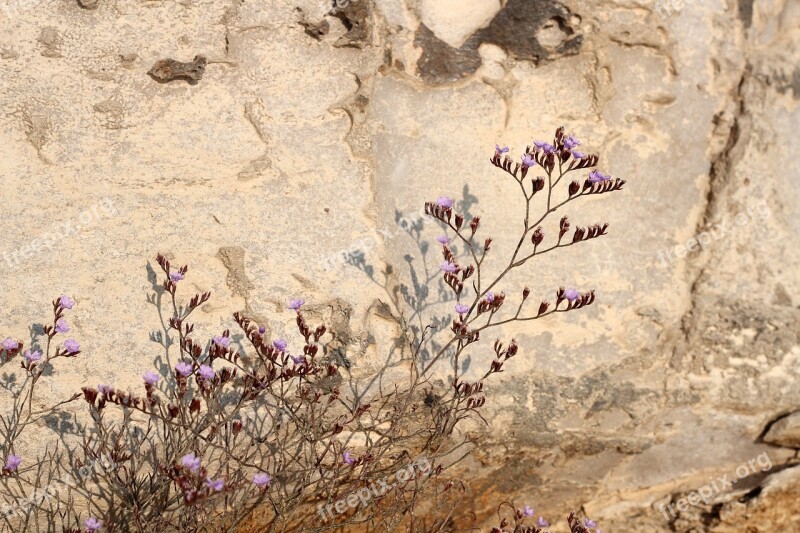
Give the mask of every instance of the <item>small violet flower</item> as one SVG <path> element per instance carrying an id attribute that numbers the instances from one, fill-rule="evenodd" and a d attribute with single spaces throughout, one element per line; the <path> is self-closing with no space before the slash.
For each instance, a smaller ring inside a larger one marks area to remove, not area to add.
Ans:
<path id="1" fill-rule="evenodd" d="M 355 464 L 356 460 L 356 459 L 352 457 L 349 451 L 345 451 L 343 454 L 343 462 L 346 464 L 351 465 Z"/>
<path id="2" fill-rule="evenodd" d="M 445 245 L 449 244 L 450 240 L 446 235 L 441 235 L 436 238 L 436 239 L 440 244 Z"/>
<path id="3" fill-rule="evenodd" d="M 587 517 L 584 520 L 585 527 L 589 528 L 593 528 L 597 526 L 597 523 Z"/>
<path id="4" fill-rule="evenodd" d="M 584 153 L 576 150 L 572 150 L 571 155 L 576 159 L 583 159 L 587 156 Z"/>
<path id="5" fill-rule="evenodd" d="M 108 385 L 104 384 L 100 384 L 99 386 L 98 384 L 98 390 L 106 396 L 109 396 L 112 390 L 112 387 Z"/>
<path id="6" fill-rule="evenodd" d="M 89 517 L 84 523 L 86 527 L 87 532 L 92 533 L 99 530 L 102 526 L 102 522 L 97 519 L 93 517 Z"/>
<path id="7" fill-rule="evenodd" d="M 184 361 L 181 361 L 175 365 L 175 369 L 177 373 L 184 377 L 186 377 L 191 374 L 193 368 L 192 364 Z"/>
<path id="8" fill-rule="evenodd" d="M 169 278 L 172 282 L 176 283 L 186 278 L 185 277 L 181 272 L 173 272 L 169 274 Z"/>
<path id="9" fill-rule="evenodd" d="M 212 367 L 204 364 L 199 367 L 198 375 L 199 373 L 200 377 L 206 380 L 211 380 L 216 377 L 216 373 Z"/>
<path id="10" fill-rule="evenodd" d="M 294 356 L 290 355 L 290 357 L 295 364 L 296 365 L 301 366 L 306 364 L 306 360 L 305 359 L 302 355 L 300 356 Z"/>
<path id="11" fill-rule="evenodd" d="M 532 155 L 527 153 L 522 155 L 521 160 L 522 158 L 522 167 L 524 168 L 528 168 L 532 167 L 536 165 L 536 162 Z"/>
<path id="12" fill-rule="evenodd" d="M 220 478 L 215 480 L 211 480 L 210 478 L 206 480 L 207 485 L 211 491 L 215 491 L 218 492 L 223 490 L 224 486 L 224 479 Z"/>
<path id="13" fill-rule="evenodd" d="M 549 527 L 550 525 L 550 523 L 546 520 L 545 520 L 543 516 L 540 516 L 538 520 L 538 525 L 541 527 Z"/>
<path id="14" fill-rule="evenodd" d="M 487 302 L 491 303 L 494 301 L 495 297 L 492 291 L 488 291 L 485 296 Z"/>
<path id="15" fill-rule="evenodd" d="M 556 148 L 552 145 L 544 141 L 534 141 L 534 146 L 538 149 L 545 151 L 543 152 L 549 154 L 554 152 Z"/>
<path id="16" fill-rule="evenodd" d="M 2 341 L 1 345 L 4 350 L 9 351 L 17 349 L 19 347 L 19 343 L 15 340 L 11 338 L 7 338 Z"/>
<path id="17" fill-rule="evenodd" d="M 507 146 L 502 148 L 498 145 L 496 143 L 496 152 L 499 154 L 503 154 L 509 152 L 509 148 Z"/>
<path id="18" fill-rule="evenodd" d="M 224 348 L 228 348 L 230 345 L 230 339 L 226 336 L 215 336 L 214 338 L 213 336 L 213 341 L 216 345 Z"/>
<path id="19" fill-rule="evenodd" d="M 78 342 L 73 339 L 67 339 L 63 344 L 65 350 L 69 353 L 76 353 L 80 350 L 80 346 Z"/>
<path id="20" fill-rule="evenodd" d="M 578 291 L 577 290 L 573 288 L 569 288 L 564 292 L 564 296 L 569 302 L 573 302 L 578 299 L 580 295 Z"/>
<path id="21" fill-rule="evenodd" d="M 564 141 L 564 145 L 568 150 L 572 150 L 575 147 L 580 145 L 581 143 L 579 140 L 572 135 L 569 135 Z"/>
<path id="22" fill-rule="evenodd" d="M 458 267 L 453 263 L 445 261 L 440 265 L 440 269 L 444 272 L 449 273 L 456 273 L 458 269 Z"/>
<path id="23" fill-rule="evenodd" d="M 606 181 L 611 179 L 611 176 L 602 174 L 600 171 L 595 170 L 590 173 L 589 180 L 592 183 L 597 183 Z"/>
<path id="24" fill-rule="evenodd" d="M 525 505 L 523 511 L 524 516 L 529 517 L 530 517 L 534 516 L 535 512 L 533 508 L 528 505 Z"/>
<path id="25" fill-rule="evenodd" d="M 25 359 L 30 363 L 32 363 L 40 361 L 42 356 L 41 352 L 37 350 L 36 351 L 26 350 L 24 354 Z"/>
<path id="26" fill-rule="evenodd" d="M 271 482 L 271 478 L 268 474 L 264 473 L 258 473 L 253 476 L 253 483 L 257 486 L 262 489 L 266 488 Z"/>
<path id="27" fill-rule="evenodd" d="M 282 352 L 286 350 L 287 346 L 287 341 L 283 339 L 277 339 L 273 341 L 273 346 L 278 350 Z"/>
<path id="28" fill-rule="evenodd" d="M 288 309 L 298 311 L 305 303 L 306 302 L 302 299 L 293 299 L 289 302 Z"/>
<path id="29" fill-rule="evenodd" d="M 65 319 L 61 318 L 56 323 L 55 328 L 55 332 L 60 334 L 67 333 L 70 329 L 70 328 Z"/>
<path id="30" fill-rule="evenodd" d="M 59 305 L 64 309 L 70 310 L 74 307 L 75 303 L 71 298 L 65 295 L 62 295 L 59 300 Z"/>
<path id="31" fill-rule="evenodd" d="M 467 305 L 460 303 L 459 303 L 455 305 L 455 309 L 457 313 L 461 315 L 466 313 L 469 311 L 470 307 Z"/>
<path id="32" fill-rule="evenodd" d="M 438 205 L 443 208 L 450 209 L 453 207 L 454 203 L 452 199 L 448 197 L 444 196 L 442 196 L 437 199 L 437 205 Z"/>
<path id="33" fill-rule="evenodd" d="M 263 335 L 266 331 L 266 328 L 264 326 L 260 326 L 258 329 L 259 334 Z"/>
<path id="34" fill-rule="evenodd" d="M 181 460 L 182 465 L 186 468 L 193 472 L 199 470 L 201 464 L 201 460 L 192 453 L 190 453 L 183 456 Z"/>
<path id="35" fill-rule="evenodd" d="M 155 385 L 160 379 L 160 375 L 157 373 L 152 371 L 148 371 L 142 376 L 145 383 L 149 385 Z"/>
<path id="36" fill-rule="evenodd" d="M 17 455 L 10 454 L 6 459 L 4 468 L 9 471 L 17 471 L 22 461 L 21 457 Z"/>

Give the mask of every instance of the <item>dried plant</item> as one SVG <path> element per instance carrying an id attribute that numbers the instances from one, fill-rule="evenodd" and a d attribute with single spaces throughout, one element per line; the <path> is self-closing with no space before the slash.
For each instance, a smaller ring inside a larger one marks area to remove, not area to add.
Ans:
<path id="1" fill-rule="evenodd" d="M 295 314 L 299 345 L 267 336 L 267 327 L 241 314 L 233 315 L 241 333 L 226 331 L 201 342 L 191 320 L 193 312 L 210 299 L 210 293 L 195 294 L 185 302 L 178 296 L 189 267 L 177 268 L 163 256 L 156 257 L 162 278 L 151 299 L 162 317 L 163 335 L 155 336 L 166 348 L 165 365 L 144 374 L 136 393 L 104 385 L 81 389 L 90 417 L 82 426 L 80 446 L 52 445 L 36 465 L 28 467 L 15 450 L 24 430 L 45 417 L 57 417 L 59 403 L 44 411 L 33 411 L 35 385 L 54 359 L 79 355 L 78 343 L 67 339 L 50 355 L 53 339 L 68 329 L 63 314 L 75 304 L 65 296 L 54 302 L 54 324 L 43 328 L 46 356 L 28 350 L 21 365 L 25 378 L 10 410 L 0 418 L 6 463 L 0 479 L 6 504 L 3 517 L 6 527 L 45 532 L 61 526 L 64 531 L 234 531 L 243 524 L 257 522 L 262 531 L 320 531 L 345 528 L 369 530 L 449 531 L 458 528 L 456 512 L 467 486 L 454 467 L 473 450 L 477 437 L 456 430 L 466 420 L 482 420 L 480 412 L 487 400 L 486 378 L 501 372 L 519 350 L 516 340 L 495 340 L 480 379 L 466 380 L 460 363 L 468 352 L 485 353 L 478 343 L 492 328 L 579 309 L 595 302 L 595 292 L 560 287 L 552 298 L 530 303 L 530 288 L 514 296 L 499 290 L 508 274 L 538 256 L 607 234 L 608 223 L 572 228 L 564 215 L 553 231 L 543 229 L 547 217 L 579 198 L 619 190 L 625 182 L 593 170 L 584 182 L 563 183 L 567 174 L 595 167 L 599 157 L 577 152 L 578 140 L 558 129 L 552 144 L 537 141 L 514 163 L 507 155 L 508 149 L 497 147 L 490 161 L 516 181 L 524 201 L 523 232 L 504 269 L 492 274 L 484 261 L 493 250 L 491 238 L 481 236 L 481 220 L 456 211 L 453 200 L 444 196 L 425 204 L 425 213 L 440 223 L 449 234 L 438 237 L 443 259 L 438 276 L 456 313 L 453 318 L 424 317 L 424 297 L 412 298 L 408 289 L 390 283 L 392 269 L 383 271 L 402 335 L 391 350 L 397 356 L 385 366 L 404 371 L 389 384 L 375 378 L 366 385 L 353 383 L 340 340 L 325 324 L 310 324 L 301 298 L 289 302 L 287 311 Z M 526 527 L 533 510 L 504 503 L 497 512 L 502 524 L 494 531 L 544 531 L 545 519 Z M 0 363 L 4 365 L 21 354 L 22 342 L 5 339 Z M 592 522 L 579 523 L 573 514 L 570 519 L 571 532 L 591 532 Z M 431 375 L 444 368 L 448 386 L 437 386 Z M 506 506 L 513 511 L 511 519 L 499 515 Z M 533 213 L 536 202 L 541 202 L 542 212 L 537 218 Z M 30 498 L 30 488 L 43 489 L 41 495 Z M 422 225 L 410 228 L 419 239 Z M 544 175 L 531 177 L 540 168 Z"/>

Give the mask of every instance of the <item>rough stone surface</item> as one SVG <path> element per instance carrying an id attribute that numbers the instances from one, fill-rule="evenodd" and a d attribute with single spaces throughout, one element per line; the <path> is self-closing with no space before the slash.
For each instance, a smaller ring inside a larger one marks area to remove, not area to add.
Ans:
<path id="1" fill-rule="evenodd" d="M 519 223 L 504 216 L 520 207 L 513 188 L 487 161 L 495 143 L 510 144 L 514 154 L 563 123 L 601 156 L 601 169 L 629 181 L 623 193 L 588 202 L 571 217 L 582 224 L 609 221 L 610 236 L 544 259 L 502 287 L 514 295 L 527 283 L 538 299 L 560 285 L 597 289 L 598 303 L 583 311 L 508 328 L 522 348 L 501 378 L 489 383 L 487 443 L 472 458 L 469 508 L 484 525 L 504 499 L 531 504 L 551 519 L 581 506 L 608 531 L 773 531 L 798 525 L 800 488 L 795 441 L 776 438 L 777 419 L 800 408 L 800 245 L 800 137 L 800 3 L 793 0 L 710 0 L 659 13 L 653 2 L 530 0 L 458 2 L 475 16 L 456 17 L 433 1 L 356 0 L 330 14 L 325 4 L 309 1 L 74 2 L 4 0 L 0 5 L 0 178 L 3 193 L 0 334 L 24 337 L 30 324 L 46 318 L 51 298 L 66 292 L 77 300 L 72 327 L 83 353 L 73 364 L 58 366 L 53 395 L 65 397 L 85 382 L 127 386 L 165 354 L 151 338 L 159 318 L 147 299 L 156 252 L 190 266 L 185 287 L 214 293 L 199 315 L 198 329 L 210 335 L 232 327 L 234 310 L 267 321 L 273 335 L 293 338 L 292 315 L 284 310 L 287 299 L 302 295 L 317 315 L 336 323 L 353 375 L 368 376 L 391 348 L 397 313 L 379 275 L 391 264 L 390 281 L 406 284 L 407 296 L 426 299 L 426 313 L 446 315 L 450 304 L 436 303 L 438 287 L 425 285 L 423 252 L 437 234 L 426 224 L 419 240 L 407 228 L 419 217 L 423 202 L 449 193 L 493 235 L 498 255 L 512 247 Z M 774 465 L 666 520 L 659 509 L 765 453 Z M 202 83 L 160 83 L 146 74 L 156 60 L 207 57 Z M 475 375 L 485 369 L 487 355 L 476 350 L 465 367 Z M 674 249 L 697 235 L 706 243 L 687 255 Z M 327 29 L 309 36 L 308 24 Z"/>
<path id="2" fill-rule="evenodd" d="M 764 442 L 777 446 L 800 449 L 800 413 L 794 413 L 780 419 L 770 426 L 763 438 Z"/>

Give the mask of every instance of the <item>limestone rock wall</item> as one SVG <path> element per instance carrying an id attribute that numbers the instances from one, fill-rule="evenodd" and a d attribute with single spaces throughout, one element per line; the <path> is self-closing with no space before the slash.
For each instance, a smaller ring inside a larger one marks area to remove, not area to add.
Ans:
<path id="1" fill-rule="evenodd" d="M 322 0 L 0 0 L 0 185 L 4 204 L 0 225 L 0 334 L 24 336 L 30 323 L 46 318 L 50 299 L 65 292 L 77 300 L 73 331 L 85 350 L 75 364 L 59 368 L 54 394 L 67 394 L 86 382 L 126 385 L 164 358 L 149 332 L 158 329 L 158 316 L 145 297 L 152 284 L 147 265 L 158 251 L 191 267 L 186 284 L 193 290 L 214 292 L 198 323 L 210 335 L 232 325 L 231 312 L 243 310 L 281 335 L 292 335 L 292 316 L 283 309 L 289 297 L 302 296 L 343 334 L 355 375 L 368 375 L 385 353 L 394 322 L 380 273 L 392 264 L 391 284 L 426 278 L 419 244 L 401 226 L 417 219 L 424 202 L 446 193 L 482 220 L 500 256 L 517 237 L 516 192 L 488 162 L 495 143 L 510 144 L 513 154 L 564 124 L 600 155 L 602 169 L 629 181 L 623 193 L 589 202 L 571 217 L 581 224 L 609 221 L 610 236 L 538 262 L 503 288 L 510 295 L 527 283 L 538 299 L 560 284 L 597 289 L 598 304 L 577 313 L 507 329 L 521 344 L 520 356 L 490 388 L 490 443 L 474 456 L 471 509 L 484 521 L 504 498 L 532 504 L 552 518 L 580 504 L 610 531 L 745 531 L 766 531 L 800 522 L 797 439 L 780 438 L 800 409 L 799 221 L 800 3 L 795 0 L 622 1 L 482 0 L 352 0 L 334 11 Z M 771 468 L 756 462 L 746 479 L 674 514 L 658 511 L 767 452 Z M 199 54 L 208 60 L 201 80 L 161 83 L 146 73 L 162 58 L 190 61 Z M 474 352 L 468 370 L 484 370 L 491 355 Z M 421 243 L 436 236 L 427 225 Z"/>

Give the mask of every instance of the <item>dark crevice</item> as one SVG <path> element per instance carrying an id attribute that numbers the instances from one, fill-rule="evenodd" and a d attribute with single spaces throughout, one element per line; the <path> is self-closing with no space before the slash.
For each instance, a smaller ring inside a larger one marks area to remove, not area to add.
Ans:
<path id="1" fill-rule="evenodd" d="M 730 177 L 734 161 L 732 154 L 739 144 L 742 133 L 741 119 L 746 114 L 746 105 L 743 93 L 744 85 L 751 73 L 750 63 L 746 64 L 733 96 L 736 106 L 726 142 L 724 147 L 711 162 L 709 172 L 709 181 L 704 213 L 697 225 L 695 234 L 701 234 L 711 223 L 719 208 L 720 201 L 720 193 L 726 189 L 726 185 Z M 706 272 L 705 266 L 701 266 L 694 277 L 690 289 L 690 295 L 691 301 L 689 309 L 682 319 L 681 328 L 685 338 L 688 342 L 695 309 L 697 292 Z M 719 121 L 719 113 L 714 119 Z"/>
<path id="2" fill-rule="evenodd" d="M 423 80 L 429 83 L 438 84 L 453 82 L 473 74 L 482 65 L 478 50 L 481 44 L 493 44 L 504 49 L 511 58 L 539 64 L 578 53 L 584 38 L 569 23 L 571 12 L 563 5 L 552 0 L 509 0 L 487 26 L 474 32 L 461 47 L 455 48 L 437 38 L 427 26 L 421 23 L 416 35 L 414 45 L 423 49 L 418 64 L 418 70 Z M 539 32 L 555 23 L 566 38 L 553 47 L 544 46 L 538 38 Z"/>

